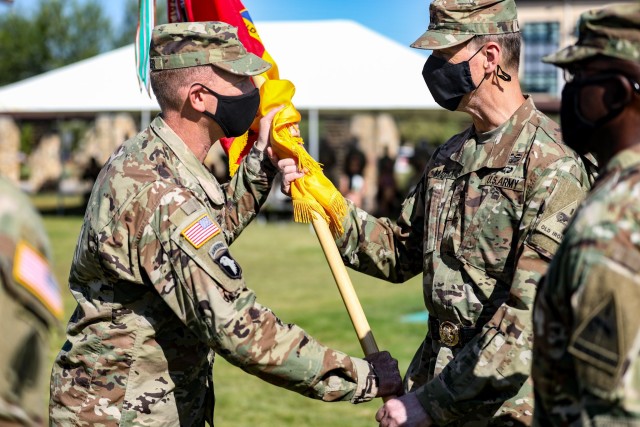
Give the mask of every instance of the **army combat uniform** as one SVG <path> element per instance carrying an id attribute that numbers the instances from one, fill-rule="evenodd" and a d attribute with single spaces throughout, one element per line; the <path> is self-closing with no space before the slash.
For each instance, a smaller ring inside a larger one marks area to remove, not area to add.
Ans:
<path id="1" fill-rule="evenodd" d="M 640 244 L 637 237 L 640 230 L 640 204 L 636 203 L 640 192 L 640 147 L 621 152 L 610 161 L 596 185 L 576 214 L 554 259 L 536 302 L 535 311 L 535 351 L 534 376 L 536 388 L 536 423 L 542 426 L 579 424 L 582 415 L 584 425 L 638 425 L 640 421 L 640 394 L 638 354 L 640 350 Z"/>
<path id="2" fill-rule="evenodd" d="M 534 308 L 534 359 L 532 374 L 535 385 L 535 411 L 534 424 L 538 426 L 640 426 L 640 315 L 640 202 L 640 140 L 637 134 L 629 147 L 619 152 L 605 165 L 600 177 L 576 213 L 540 287 Z M 640 5 L 636 3 L 585 12 L 581 17 L 579 42 L 544 59 L 563 68 L 600 54 L 603 62 L 610 58 L 622 59 L 636 64 L 640 63 Z M 606 76 L 623 73 L 612 68 L 598 72 Z M 612 145 L 613 141 L 601 140 L 596 143 Z M 563 98 L 563 103 L 571 100 Z"/>
<path id="3" fill-rule="evenodd" d="M 51 385 L 51 418 L 53 425 L 191 425 L 212 424 L 213 408 L 212 366 L 214 351 L 240 368 L 267 381 L 317 399 L 363 401 L 373 398 L 378 391 L 368 363 L 322 346 L 297 326 L 282 323 L 270 310 L 257 303 L 255 295 L 244 283 L 241 266 L 235 261 L 228 246 L 252 220 L 267 196 L 276 171 L 262 152 L 253 148 L 229 184 L 221 187 L 176 134 L 158 116 L 148 129 L 123 145 L 105 165 L 92 192 L 70 274 L 70 288 L 79 305 L 69 321 L 67 341 L 54 362 Z"/>
<path id="4" fill-rule="evenodd" d="M 45 390 L 48 373 L 49 335 L 52 328 L 58 325 L 63 309 L 59 289 L 50 267 L 50 246 L 41 219 L 26 196 L 6 178 L 0 177 L 0 349 L 0 425 L 43 425 L 46 407 Z"/>
<path id="5" fill-rule="evenodd" d="M 346 264 L 359 271 L 399 284 L 422 272 L 424 300 L 430 316 L 429 331 L 410 365 L 405 380 L 406 392 L 412 390 L 437 425 L 486 425 L 489 419 L 495 425 L 529 424 L 532 414 L 532 390 L 529 378 L 532 340 L 531 311 L 537 285 L 560 241 L 565 225 L 591 184 L 583 162 L 574 152 L 560 142 L 557 126 L 536 109 L 530 98 L 504 124 L 487 133 L 476 133 L 473 127 L 453 137 L 434 153 L 420 182 L 404 202 L 397 224 L 385 218 L 377 219 L 351 205 L 343 236 L 337 242 Z"/>

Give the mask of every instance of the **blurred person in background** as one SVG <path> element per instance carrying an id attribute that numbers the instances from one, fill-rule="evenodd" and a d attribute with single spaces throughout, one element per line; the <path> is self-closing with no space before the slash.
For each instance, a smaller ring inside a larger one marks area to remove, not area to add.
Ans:
<path id="1" fill-rule="evenodd" d="M 5 177 L 0 176 L 0 426 L 19 426 L 46 425 L 46 396 L 45 392 L 50 370 L 49 359 L 49 338 L 53 329 L 59 327 L 63 309 L 59 288 L 51 269 L 51 248 L 41 218 L 26 195 Z"/>

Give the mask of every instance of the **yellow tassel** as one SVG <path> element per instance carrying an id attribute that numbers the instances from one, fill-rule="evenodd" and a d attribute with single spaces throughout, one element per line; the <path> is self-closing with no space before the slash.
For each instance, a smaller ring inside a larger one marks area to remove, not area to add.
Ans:
<path id="1" fill-rule="evenodd" d="M 313 218 L 313 213 L 316 212 L 327 222 L 329 222 L 329 218 L 324 212 L 321 205 L 314 201 L 306 199 L 299 200 L 293 200 L 294 222 L 308 223 L 312 222 Z"/>

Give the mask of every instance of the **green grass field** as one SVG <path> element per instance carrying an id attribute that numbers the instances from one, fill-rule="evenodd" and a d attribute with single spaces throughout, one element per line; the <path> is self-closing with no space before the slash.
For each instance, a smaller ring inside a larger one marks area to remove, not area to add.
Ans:
<path id="1" fill-rule="evenodd" d="M 260 223 L 256 221 L 248 227 L 231 248 L 232 253 L 242 267 L 246 283 L 257 293 L 258 301 L 272 309 L 284 322 L 297 324 L 323 343 L 356 356 L 361 356 L 362 352 L 330 271 L 312 228 L 308 225 L 291 223 Z M 346 402 L 326 403 L 315 401 L 265 383 L 229 364 L 221 357 L 216 357 L 214 372 L 216 397 L 215 426 L 370 426 L 375 424 L 374 414 L 382 402 L 379 398 L 366 404 L 354 405 Z M 415 350 L 422 340 L 426 331 L 426 324 L 409 324 L 401 322 L 402 316 L 423 310 L 421 279 L 417 277 L 402 285 L 394 285 L 351 271 L 350 275 L 379 347 L 388 350 L 399 360 L 401 372 L 404 373 Z M 44 219 L 54 251 L 55 272 L 63 289 L 67 319 L 76 304 L 67 288 L 67 277 L 82 219 L 78 216 L 47 215 Z M 51 363 L 65 338 L 61 332 L 55 335 L 51 347 Z"/>

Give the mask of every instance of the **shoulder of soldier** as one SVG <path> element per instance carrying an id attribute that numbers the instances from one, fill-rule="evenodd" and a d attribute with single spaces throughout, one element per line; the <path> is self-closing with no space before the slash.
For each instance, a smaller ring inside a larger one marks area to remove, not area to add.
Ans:
<path id="1" fill-rule="evenodd" d="M 98 179 L 92 191 L 93 193 L 91 199 L 97 201 L 88 206 L 89 215 L 95 217 L 106 214 L 111 217 L 133 203 L 137 206 L 144 207 L 152 203 L 161 194 L 176 186 L 179 181 L 172 169 L 173 155 L 165 145 L 147 129 L 122 144 L 112 155 L 104 166 L 102 174 Z M 109 209 L 104 209 L 104 204 L 108 204 Z"/>
<path id="2" fill-rule="evenodd" d="M 546 169 L 556 162 L 559 167 L 562 163 L 565 167 L 575 167 L 579 169 L 582 175 L 586 176 L 590 170 L 585 164 L 585 160 L 572 149 L 563 142 L 560 126 L 550 118 L 538 110 L 535 110 L 526 128 L 527 133 L 533 138 L 529 155 L 529 169 Z"/>
<path id="3" fill-rule="evenodd" d="M 49 254 L 48 240 L 41 217 L 26 194 L 12 182 L 5 177 L 0 176 L 0 234 L 11 241 L 15 241 L 23 239 L 48 256 Z"/>

